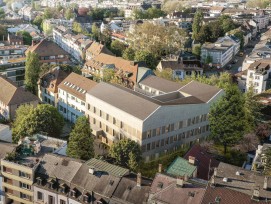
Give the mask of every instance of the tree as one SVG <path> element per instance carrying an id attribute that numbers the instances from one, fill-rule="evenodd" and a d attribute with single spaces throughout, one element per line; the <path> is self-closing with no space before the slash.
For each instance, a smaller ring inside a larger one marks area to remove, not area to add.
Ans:
<path id="1" fill-rule="evenodd" d="M 263 142 L 269 137 L 271 133 L 270 131 L 270 127 L 269 125 L 265 123 L 262 123 L 258 125 L 255 130 L 255 133 L 258 137 L 261 142 Z"/>
<path id="2" fill-rule="evenodd" d="M 123 53 L 122 57 L 127 60 L 134 60 L 135 56 L 135 52 L 134 49 L 133 49 L 130 47 L 129 47 L 125 49 Z"/>
<path id="3" fill-rule="evenodd" d="M 100 40 L 107 46 L 105 47 L 110 47 L 112 41 L 111 36 L 112 32 L 109 28 L 105 28 L 107 29 L 104 29 L 100 36 Z"/>
<path id="4" fill-rule="evenodd" d="M 140 162 L 141 158 L 141 149 L 139 145 L 135 141 L 128 139 L 122 139 L 124 140 L 120 140 L 118 143 L 114 143 L 110 148 L 109 153 L 113 158 L 115 158 L 117 164 L 120 165 L 131 168 L 133 170 L 135 170 L 138 163 Z"/>
<path id="5" fill-rule="evenodd" d="M 270 1 L 268 0 L 248 0 L 246 4 L 247 7 L 250 8 L 258 8 L 263 9 L 267 7 L 270 3 Z"/>
<path id="6" fill-rule="evenodd" d="M 40 29 L 42 28 L 43 16 L 41 15 L 38 16 L 37 15 L 33 21 L 33 24 L 37 26 L 38 26 L 39 30 Z"/>
<path id="7" fill-rule="evenodd" d="M 195 39 L 196 39 L 196 37 L 198 34 L 201 28 L 203 20 L 203 15 L 202 11 L 197 11 L 195 14 L 193 21 L 192 28 L 192 38 Z"/>
<path id="8" fill-rule="evenodd" d="M 250 151 L 252 151 L 256 149 L 257 149 L 257 147 L 259 143 L 259 141 L 257 137 L 254 133 L 248 133 L 243 136 L 243 138 L 236 147 L 236 149 L 240 150 L 241 152 L 246 153 Z"/>
<path id="9" fill-rule="evenodd" d="M 201 46 L 199 45 L 195 45 L 192 50 L 192 53 L 197 56 L 198 59 L 200 59 L 201 53 Z"/>
<path id="10" fill-rule="evenodd" d="M 75 17 L 75 16 L 72 9 L 70 8 L 68 8 L 65 12 L 65 17 L 68 21 L 69 20 Z"/>
<path id="11" fill-rule="evenodd" d="M 32 43 L 32 37 L 29 32 L 25 31 L 19 31 L 18 30 L 17 35 L 21 35 L 23 37 L 23 41 L 25 45 L 31 45 Z"/>
<path id="12" fill-rule="evenodd" d="M 104 70 L 103 68 L 101 79 L 102 77 L 102 81 L 107 82 L 111 82 L 115 75 L 115 71 L 116 70 L 112 69 L 105 68 Z"/>
<path id="13" fill-rule="evenodd" d="M 136 61 L 141 61 L 146 62 L 147 66 L 152 69 L 155 69 L 158 63 L 157 60 L 153 54 L 146 51 L 142 51 L 144 50 L 140 51 L 136 51 L 134 59 Z"/>
<path id="14" fill-rule="evenodd" d="M 74 127 L 70 134 L 67 150 L 67 155 L 69 156 L 77 159 L 88 160 L 94 157 L 93 136 L 92 138 L 91 131 L 92 133 L 88 119 L 84 116 L 82 116 L 77 119 Z"/>
<path id="15" fill-rule="evenodd" d="M 73 22 L 72 29 L 74 32 L 79 33 L 84 33 L 85 31 L 81 24 L 77 22 Z"/>
<path id="16" fill-rule="evenodd" d="M 246 131 L 246 126 L 247 128 L 245 117 L 244 100 L 240 91 L 236 85 L 230 85 L 225 90 L 225 94 L 214 104 L 212 106 L 210 110 L 210 115 L 209 120 L 210 122 L 211 136 L 216 143 L 223 145 L 224 149 L 224 153 L 226 154 L 228 145 L 229 146 L 237 144 L 241 140 L 243 135 Z"/>
<path id="17" fill-rule="evenodd" d="M 173 77 L 173 73 L 172 69 L 168 68 L 164 69 L 161 71 L 156 70 L 155 73 L 155 75 L 161 78 L 163 78 L 169 80 L 174 80 Z"/>
<path id="18" fill-rule="evenodd" d="M 22 106 L 21 110 L 19 106 L 19 111 L 16 111 L 16 118 L 14 122 L 13 127 L 14 129 L 12 133 L 13 141 L 15 143 L 19 141 L 19 139 L 28 136 L 32 136 L 33 134 L 42 133 L 52 137 L 59 137 L 61 133 L 62 129 L 64 125 L 64 121 L 63 117 L 54 106 L 47 104 L 41 104 L 34 108 L 32 107 L 34 106 Z"/>
<path id="19" fill-rule="evenodd" d="M 0 19 L 4 19 L 5 17 L 5 12 L 1 7 L 0 9 Z"/>
<path id="20" fill-rule="evenodd" d="M 0 37 L 1 41 L 2 39 L 7 37 L 8 31 L 7 33 L 7 28 L 4 26 L 0 25 Z"/>
<path id="21" fill-rule="evenodd" d="M 39 58 L 38 54 L 34 52 L 30 52 L 30 50 L 27 54 L 26 58 L 25 73 L 25 87 L 26 89 L 34 94 L 38 93 L 37 92 L 37 84 L 39 76 L 40 68 L 41 64 L 40 66 Z"/>
<path id="22" fill-rule="evenodd" d="M 205 60 L 205 63 L 208 64 L 213 62 L 212 56 L 208 55 Z"/>
<path id="23" fill-rule="evenodd" d="M 235 29 L 231 31 L 228 33 L 236 37 L 240 40 L 240 49 L 243 50 L 244 46 L 244 32 L 238 29 Z"/>
<path id="24" fill-rule="evenodd" d="M 200 30 L 195 37 L 195 39 L 201 43 L 210 42 L 211 42 L 212 38 L 211 39 L 212 33 L 210 29 L 209 24 L 206 24 L 204 25 L 200 28 Z"/>
<path id="25" fill-rule="evenodd" d="M 43 19 L 48 19 L 53 18 L 54 15 L 57 14 L 52 8 L 47 8 L 44 10 Z"/>
<path id="26" fill-rule="evenodd" d="M 181 1 L 167 1 L 166 3 L 165 1 L 162 7 L 162 10 L 166 12 L 168 14 L 170 14 L 175 11 L 182 11 L 183 9 L 183 2 Z"/>
<path id="27" fill-rule="evenodd" d="M 92 32 L 92 36 L 97 42 L 99 40 L 100 36 L 100 31 L 96 24 L 94 23 L 93 23 L 91 31 Z"/>
<path id="28" fill-rule="evenodd" d="M 121 57 L 123 53 L 126 48 L 126 45 L 123 43 L 117 40 L 115 40 L 111 42 L 110 49 L 117 57 Z"/>
<path id="29" fill-rule="evenodd" d="M 213 22 L 208 24 L 209 28 L 211 34 L 210 39 L 211 42 L 215 42 L 218 38 L 224 36 L 224 30 L 223 30 L 219 21 L 215 21 Z"/>
<path id="30" fill-rule="evenodd" d="M 234 29 L 235 29 L 235 24 L 231 18 L 227 18 L 223 20 L 222 24 L 222 28 L 224 32 L 225 33 L 226 33 Z"/>

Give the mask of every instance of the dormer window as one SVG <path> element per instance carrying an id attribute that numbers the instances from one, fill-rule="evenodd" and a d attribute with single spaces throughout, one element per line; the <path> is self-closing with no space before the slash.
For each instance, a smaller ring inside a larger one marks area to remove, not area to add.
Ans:
<path id="1" fill-rule="evenodd" d="M 55 188 L 54 187 L 54 183 L 56 182 L 52 179 L 51 178 L 48 182 L 50 190 L 51 189 Z"/>
<path id="2" fill-rule="evenodd" d="M 90 201 L 90 195 L 88 193 L 84 195 L 83 198 L 83 202 L 85 203 L 89 203 Z"/>
<path id="3" fill-rule="evenodd" d="M 38 185 L 42 185 L 42 180 L 39 176 L 37 179 L 37 183 Z"/>
<path id="4" fill-rule="evenodd" d="M 74 189 L 70 191 L 70 196 L 72 197 L 76 197 L 76 193 L 77 191 L 75 187 Z"/>
<path id="5" fill-rule="evenodd" d="M 60 192 L 62 193 L 66 193 L 66 185 L 65 184 L 61 184 L 60 187 Z"/>

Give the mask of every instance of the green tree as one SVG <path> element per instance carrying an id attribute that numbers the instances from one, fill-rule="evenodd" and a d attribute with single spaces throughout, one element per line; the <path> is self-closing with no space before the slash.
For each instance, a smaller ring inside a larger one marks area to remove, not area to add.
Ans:
<path id="1" fill-rule="evenodd" d="M 196 56 L 197 56 L 198 59 L 200 59 L 201 53 L 201 46 L 199 45 L 195 45 L 192 50 L 192 53 Z"/>
<path id="2" fill-rule="evenodd" d="M 223 145 L 224 149 L 224 153 L 226 154 L 228 146 L 232 146 L 237 144 L 241 140 L 243 136 L 246 131 L 247 124 L 245 116 L 246 115 L 244 107 L 244 99 L 240 91 L 236 85 L 230 85 L 225 89 L 225 93 L 216 103 L 211 106 L 209 120 L 210 122 L 211 136 L 217 144 Z"/>
<path id="3" fill-rule="evenodd" d="M 197 11 L 195 14 L 193 21 L 192 28 L 192 38 L 195 39 L 196 39 L 196 37 L 200 31 L 203 21 L 203 15 L 202 11 Z"/>
<path id="4" fill-rule="evenodd" d="M 226 33 L 236 28 L 235 24 L 231 18 L 227 18 L 223 20 L 222 24 L 222 28 L 224 32 L 225 33 Z"/>
<path id="5" fill-rule="evenodd" d="M 209 26 L 209 24 L 207 24 L 203 25 L 200 29 L 200 30 L 197 34 L 195 38 L 195 39 L 201 43 L 210 42 L 211 42 L 212 38 L 211 39 L 212 34 L 211 30 Z"/>
<path id="6" fill-rule="evenodd" d="M 127 139 L 123 139 L 118 142 L 119 143 L 114 143 L 110 148 L 109 153 L 111 157 L 115 158 L 117 164 L 120 165 L 131 168 L 133 171 L 141 159 L 141 149 L 139 145 L 135 141 Z"/>
<path id="7" fill-rule="evenodd" d="M 19 106 L 19 111 L 16 112 L 16 118 L 14 123 L 13 126 L 14 129 L 12 133 L 13 142 L 18 142 L 20 138 L 22 138 L 28 136 L 32 136 L 33 134 L 42 133 L 52 137 L 59 137 L 62 131 L 62 129 L 64 125 L 64 121 L 63 117 L 54 106 L 47 104 L 40 104 L 35 108 L 27 106 L 22 106 L 22 111 Z M 20 115 L 24 113 L 24 116 Z"/>
<path id="8" fill-rule="evenodd" d="M 8 34 L 7 29 L 5 26 L 1 25 L 0 26 L 0 37 L 1 41 L 2 39 L 7 37 Z"/>
<path id="9" fill-rule="evenodd" d="M 84 29 L 81 24 L 77 22 L 73 22 L 72 29 L 74 32 L 79 33 L 83 33 L 84 31 Z"/>
<path id="10" fill-rule="evenodd" d="M 69 20 L 75 17 L 75 16 L 72 9 L 70 8 L 68 8 L 65 12 L 65 17 L 68 21 Z"/>
<path id="11" fill-rule="evenodd" d="M 108 28 L 107 28 L 101 33 L 100 40 L 107 46 L 105 47 L 110 47 L 112 41 L 111 37 L 112 31 Z"/>
<path id="12" fill-rule="evenodd" d="M 33 24 L 37 26 L 38 26 L 39 30 L 40 29 L 42 28 L 43 16 L 41 15 L 38 16 L 37 15 L 33 21 Z"/>
<path id="13" fill-rule="evenodd" d="M 25 45 L 31 45 L 32 43 L 32 37 L 29 32 L 25 31 L 19 31 L 18 30 L 17 35 L 21 35 L 23 37 L 23 41 Z"/>
<path id="14" fill-rule="evenodd" d="M 263 9 L 267 7 L 270 3 L 270 1 L 268 0 L 248 0 L 246 4 L 247 7 L 250 8 L 258 8 Z"/>
<path id="15" fill-rule="evenodd" d="M 57 13 L 53 13 L 56 12 L 51 8 L 47 8 L 44 10 L 43 19 L 48 19 L 53 18 L 53 16 Z"/>
<path id="16" fill-rule="evenodd" d="M 162 17 L 166 16 L 166 13 L 160 9 L 153 7 L 152 7 L 148 9 L 147 12 L 147 18 L 151 19 L 156 18 Z"/>
<path id="17" fill-rule="evenodd" d="M 121 57 L 123 53 L 126 48 L 126 45 L 123 43 L 117 40 L 115 40 L 111 42 L 110 49 L 117 57 Z"/>
<path id="18" fill-rule="evenodd" d="M 153 54 L 146 51 L 142 51 L 144 50 L 140 51 L 136 51 L 134 60 L 137 61 L 142 61 L 146 63 L 149 68 L 154 69 L 155 69 L 158 63 L 158 62 L 154 55 Z"/>
<path id="19" fill-rule="evenodd" d="M 212 56 L 208 55 L 205 60 L 206 65 L 207 64 L 212 63 L 213 59 L 212 60 Z"/>
<path id="20" fill-rule="evenodd" d="M 74 127 L 70 134 L 67 150 L 67 155 L 69 156 L 77 159 L 88 160 L 94 157 L 93 136 L 92 138 L 91 131 L 92 133 L 88 119 L 84 116 L 82 116 L 77 119 Z"/>
<path id="21" fill-rule="evenodd" d="M 97 42 L 99 40 L 100 36 L 100 30 L 95 23 L 93 23 L 91 31 L 92 32 L 92 36 Z"/>
<path id="22" fill-rule="evenodd" d="M 132 60 L 130 61 L 134 60 L 135 56 L 135 52 L 133 48 L 129 47 L 125 49 L 123 53 L 122 57 L 127 60 Z"/>
<path id="23" fill-rule="evenodd" d="M 0 9 L 0 19 L 4 19 L 5 17 L 5 12 L 1 7 Z"/>
<path id="24" fill-rule="evenodd" d="M 240 40 L 240 49 L 243 50 L 244 46 L 244 32 L 238 29 L 235 29 L 231 31 L 228 33 L 236 37 Z"/>
<path id="25" fill-rule="evenodd" d="M 38 54 L 34 52 L 28 52 L 26 57 L 25 74 L 25 87 L 26 89 L 34 94 L 38 93 L 37 92 L 37 84 L 39 76 L 41 63 L 40 65 L 40 63 Z"/>
<path id="26" fill-rule="evenodd" d="M 161 78 L 163 78 L 169 80 L 174 80 L 173 77 L 173 73 L 172 69 L 168 68 L 165 68 L 167 69 L 163 69 L 162 71 L 155 70 L 155 75 Z"/>
<path id="27" fill-rule="evenodd" d="M 208 24 L 208 26 L 210 30 L 211 36 L 210 35 L 210 40 L 211 42 L 215 42 L 218 38 L 224 36 L 224 32 L 221 26 L 219 21 L 215 21 L 213 22 Z"/>

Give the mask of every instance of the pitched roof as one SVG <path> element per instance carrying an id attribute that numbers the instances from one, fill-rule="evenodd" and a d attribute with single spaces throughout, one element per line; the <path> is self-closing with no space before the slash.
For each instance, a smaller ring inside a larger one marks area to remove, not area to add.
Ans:
<path id="1" fill-rule="evenodd" d="M 153 75 L 151 75 L 142 80 L 139 84 L 145 85 L 147 86 L 155 89 L 166 93 L 176 91 L 180 89 L 180 88 L 184 86 L 179 83 L 167 80 Z"/>
<path id="2" fill-rule="evenodd" d="M 176 177 L 183 176 L 187 175 L 188 177 L 192 177 L 193 173 L 197 170 L 197 167 L 189 163 L 187 160 L 180 157 L 178 157 L 170 164 L 171 165 L 167 168 L 166 173 Z"/>
<path id="3" fill-rule="evenodd" d="M 81 100 L 85 100 L 85 98 L 86 92 L 90 90 L 97 85 L 97 82 L 94 81 L 84 77 L 75 73 L 71 73 L 59 84 L 58 88 L 59 88 L 66 91 L 74 96 L 75 96 L 81 99 Z"/>
<path id="4" fill-rule="evenodd" d="M 25 90 L 21 87 L 17 87 L 17 85 L 12 81 L 11 80 L 0 75 L 0 101 L 1 101 L 6 105 L 12 105 L 25 103 L 39 100 L 38 97 L 29 92 Z"/>
<path id="5" fill-rule="evenodd" d="M 108 50 L 106 46 L 98 42 L 93 42 L 87 50 L 86 49 L 86 54 L 88 54 L 88 53 L 92 55 L 94 56 L 92 57 L 94 57 L 100 54 L 101 53 L 102 53 L 110 55 L 114 55 L 113 54 L 110 50 Z"/>
<path id="6" fill-rule="evenodd" d="M 169 176 L 158 173 L 157 173 L 155 177 L 151 186 L 150 195 L 150 199 L 153 201 L 158 201 L 159 203 L 176 204 L 200 204 L 203 196 L 204 194 L 205 188 L 195 186 L 189 183 L 185 182 L 184 186 L 183 187 L 177 186 L 177 182 L 176 178 L 173 178 Z"/>
<path id="7" fill-rule="evenodd" d="M 0 143 L 0 159 L 4 158 L 7 154 L 12 152 L 16 149 L 17 145 L 9 143 L 1 142 Z"/>
<path id="8" fill-rule="evenodd" d="M 189 151 L 185 154 L 184 159 L 188 160 L 189 158 L 189 156 L 195 157 L 197 168 L 197 178 L 203 179 L 206 180 L 210 180 L 208 179 L 212 176 L 214 168 L 217 167 L 218 167 L 219 163 L 213 156 L 207 153 L 206 150 L 199 145 L 197 144 L 196 144 L 192 146 Z"/>
<path id="9" fill-rule="evenodd" d="M 58 92 L 58 88 L 59 84 L 69 75 L 64 71 L 59 68 L 60 67 L 55 67 L 55 68 L 46 73 L 40 78 L 39 82 L 43 88 L 45 88 L 49 91 L 53 93 L 57 93 Z"/>
<path id="10" fill-rule="evenodd" d="M 57 178 L 67 182 L 70 182 L 77 173 L 81 166 L 83 162 L 79 160 L 73 159 L 69 157 L 62 156 L 54 154 L 45 154 L 43 158 L 42 159 L 40 166 L 37 171 L 38 174 L 48 175 L 46 176 L 50 177 Z"/>
<path id="11" fill-rule="evenodd" d="M 38 54 L 41 57 L 50 56 L 65 55 L 69 55 L 69 54 L 55 43 L 46 39 L 44 39 L 37 44 L 33 46 L 30 46 L 26 52 L 26 53 L 30 51 L 30 52 L 34 52 Z"/>
<path id="12" fill-rule="evenodd" d="M 138 64 L 132 61 L 129 61 L 124 59 L 120 57 L 117 57 L 102 53 L 101 53 L 98 55 L 93 59 L 87 61 L 86 64 L 86 65 L 96 69 L 100 69 L 105 65 L 114 65 L 115 69 L 122 71 L 125 73 L 132 73 L 132 76 L 128 78 L 131 79 L 135 84 L 137 81 L 137 76 L 138 68 Z"/>
<path id="13" fill-rule="evenodd" d="M 94 168 L 97 172 L 97 170 L 100 171 L 106 172 L 114 176 L 121 177 L 128 174 L 129 172 L 129 170 L 109 163 L 108 162 L 93 158 L 86 162 L 86 165 L 90 166 L 88 167 L 90 168 Z"/>

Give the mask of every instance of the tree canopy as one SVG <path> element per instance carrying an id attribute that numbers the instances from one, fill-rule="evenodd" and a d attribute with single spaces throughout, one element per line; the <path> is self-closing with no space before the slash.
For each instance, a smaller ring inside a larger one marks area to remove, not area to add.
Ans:
<path id="1" fill-rule="evenodd" d="M 200 31 L 201 27 L 202 27 L 203 19 L 203 15 L 202 11 L 197 11 L 195 14 L 193 21 L 192 28 L 192 38 L 195 39 L 196 39 L 196 37 Z"/>
<path id="2" fill-rule="evenodd" d="M 150 8 L 146 10 L 147 11 L 143 10 L 135 9 L 133 13 L 133 18 L 136 19 L 150 19 L 162 17 L 166 15 L 166 14 L 163 10 L 156 8 Z"/>
<path id="3" fill-rule="evenodd" d="M 25 45 L 31 45 L 32 43 L 32 37 L 29 32 L 25 31 L 18 31 L 17 34 L 22 36 L 23 37 L 23 41 Z"/>
<path id="4" fill-rule="evenodd" d="M 121 57 L 122 56 L 124 51 L 125 51 L 126 47 L 127 46 L 123 43 L 117 40 L 115 40 L 111 42 L 110 49 L 117 57 Z"/>
<path id="5" fill-rule="evenodd" d="M 232 85 L 225 88 L 225 94 L 214 104 L 212 106 L 210 110 L 209 120 L 210 122 L 211 136 L 215 142 L 224 146 L 224 153 L 227 153 L 227 146 L 232 146 L 239 142 L 242 138 L 244 134 L 247 130 L 246 112 L 244 106 L 244 99 L 240 91 L 236 85 Z"/>
<path id="6" fill-rule="evenodd" d="M 63 116 L 59 113 L 55 107 L 48 104 L 40 104 L 35 108 L 30 105 L 23 105 L 18 108 L 16 112 L 16 118 L 13 124 L 12 133 L 12 139 L 14 143 L 18 143 L 19 139 L 27 136 L 31 136 L 38 133 L 44 133 L 52 137 L 59 137 L 62 131 L 64 125 L 64 121 Z"/>
<path id="7" fill-rule="evenodd" d="M 77 118 L 75 125 L 73 129 L 70 134 L 67 150 L 67 155 L 71 157 L 84 160 L 88 160 L 94 157 L 94 151 L 93 142 L 94 140 L 91 134 L 92 131 L 88 120 L 85 116 L 80 116 L 82 117 Z"/>
<path id="8" fill-rule="evenodd" d="M 247 7 L 250 8 L 258 8 L 263 9 L 267 7 L 270 3 L 270 1 L 268 0 L 248 0 L 246 4 Z"/>
<path id="9" fill-rule="evenodd" d="M 141 149 L 139 145 L 135 141 L 127 139 L 123 139 L 118 142 L 113 144 L 110 148 L 110 149 L 109 153 L 111 157 L 115 158 L 117 164 L 120 165 L 127 167 L 135 171 L 136 170 L 141 159 Z"/>
<path id="10" fill-rule="evenodd" d="M 26 57 L 25 74 L 25 87 L 26 89 L 34 94 L 38 93 L 37 92 L 37 83 L 39 78 L 40 68 L 41 64 L 40 63 L 38 54 L 34 52 L 28 52 Z"/>

